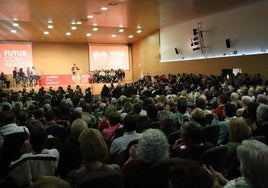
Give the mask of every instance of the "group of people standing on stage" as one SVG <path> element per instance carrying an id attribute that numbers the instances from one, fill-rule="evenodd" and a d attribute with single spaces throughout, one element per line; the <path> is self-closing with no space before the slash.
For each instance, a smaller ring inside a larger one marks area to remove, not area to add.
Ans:
<path id="1" fill-rule="evenodd" d="M 119 82 L 124 80 L 125 78 L 125 73 L 123 69 L 113 70 L 115 69 L 107 70 L 102 69 L 100 70 L 95 70 L 93 73 L 93 83 L 104 83 Z"/>
<path id="2" fill-rule="evenodd" d="M 38 76 L 37 72 L 34 66 L 32 68 L 28 67 L 27 66 L 26 72 L 22 69 L 24 68 L 19 68 L 19 71 L 17 67 L 14 67 L 13 74 L 13 79 L 15 80 L 16 84 L 18 84 L 22 82 L 23 86 L 26 87 L 28 82 L 31 84 L 32 84 L 34 80 L 35 81 L 37 82 L 40 78 L 40 76 Z"/>

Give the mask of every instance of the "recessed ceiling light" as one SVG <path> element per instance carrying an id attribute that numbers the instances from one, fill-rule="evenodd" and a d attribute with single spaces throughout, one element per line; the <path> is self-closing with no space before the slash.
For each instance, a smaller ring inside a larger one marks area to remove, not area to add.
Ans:
<path id="1" fill-rule="evenodd" d="M 85 35 L 89 37 L 93 35 L 91 33 L 87 33 L 87 34 Z"/>
<path id="2" fill-rule="evenodd" d="M 98 24 L 97 23 L 93 23 L 93 26 L 97 26 Z"/>
<path id="3" fill-rule="evenodd" d="M 138 24 L 137 29 L 141 29 L 141 26 L 139 25 Z"/>
<path id="4" fill-rule="evenodd" d="M 112 34 L 111 37 L 115 38 L 117 36 L 114 34 Z"/>
<path id="5" fill-rule="evenodd" d="M 78 28 L 76 26 L 72 26 L 71 29 L 72 30 L 76 30 Z"/>
<path id="6" fill-rule="evenodd" d="M 76 22 L 74 21 L 71 22 L 72 25 L 76 25 Z"/>
<path id="7" fill-rule="evenodd" d="M 13 21 L 18 21 L 18 19 L 17 18 L 13 18 Z"/>
<path id="8" fill-rule="evenodd" d="M 99 28 L 95 27 L 91 30 L 96 31 L 98 31 L 98 29 Z"/>
<path id="9" fill-rule="evenodd" d="M 14 27 L 18 27 L 20 25 L 18 23 L 14 23 L 12 24 Z"/>
<path id="10" fill-rule="evenodd" d="M 128 38 L 133 38 L 134 36 L 133 35 L 129 35 Z"/>
<path id="11" fill-rule="evenodd" d="M 87 18 L 91 19 L 95 17 L 93 15 L 89 15 L 88 14 Z"/>
<path id="12" fill-rule="evenodd" d="M 52 20 L 48 20 L 48 23 L 51 24 L 54 22 Z"/>
<path id="13" fill-rule="evenodd" d="M 9 31 L 12 33 L 16 33 L 18 31 L 14 30 Z"/>
<path id="14" fill-rule="evenodd" d="M 44 34 L 47 35 L 50 33 L 48 31 L 44 31 Z"/>
<path id="15" fill-rule="evenodd" d="M 105 11 L 109 9 L 107 7 L 103 7 L 102 6 L 101 10 Z"/>
<path id="16" fill-rule="evenodd" d="M 76 23 L 77 25 L 81 25 L 83 23 L 81 21 L 77 21 Z"/>
<path id="17" fill-rule="evenodd" d="M 137 29 L 137 33 L 141 33 L 143 31 L 139 29 L 138 31 Z"/>
<path id="18" fill-rule="evenodd" d="M 119 29 L 119 32 L 124 32 L 124 29 Z"/>
<path id="19" fill-rule="evenodd" d="M 66 32 L 66 35 L 69 36 L 71 35 L 71 32 Z"/>
<path id="20" fill-rule="evenodd" d="M 53 29 L 55 27 L 52 25 L 48 25 L 49 30 L 50 29 Z"/>

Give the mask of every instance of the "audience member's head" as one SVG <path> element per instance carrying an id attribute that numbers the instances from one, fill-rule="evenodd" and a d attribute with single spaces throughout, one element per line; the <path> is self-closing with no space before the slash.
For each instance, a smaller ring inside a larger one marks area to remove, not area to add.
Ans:
<path id="1" fill-rule="evenodd" d="M 125 113 L 129 113 L 133 111 L 133 104 L 129 101 L 127 101 L 124 103 L 123 110 Z"/>
<path id="2" fill-rule="evenodd" d="M 103 137 L 99 130 L 91 128 L 88 128 L 81 133 L 79 137 L 79 141 L 81 150 L 81 152 L 83 159 L 86 163 L 92 161 L 103 161 L 107 159 L 108 157 L 108 149 Z"/>
<path id="3" fill-rule="evenodd" d="M 87 123 L 82 119 L 77 119 L 72 123 L 71 128 L 71 135 L 73 139 L 78 140 L 78 138 L 80 134 L 83 130 L 87 129 L 88 127 Z"/>
<path id="4" fill-rule="evenodd" d="M 3 111 L 1 112 L 0 113 L 0 126 L 3 126 L 8 124 L 15 123 L 16 121 L 16 114 L 12 111 Z"/>
<path id="5" fill-rule="evenodd" d="M 109 117 L 112 112 L 116 112 L 116 108 L 114 106 L 110 105 L 108 106 L 104 109 L 103 114 L 108 120 L 109 118 Z"/>
<path id="6" fill-rule="evenodd" d="M 179 113 L 184 114 L 186 113 L 187 106 L 187 102 L 185 98 L 179 98 L 177 102 L 177 109 Z"/>
<path id="7" fill-rule="evenodd" d="M 85 121 L 87 124 L 88 128 L 91 128 L 89 127 L 94 128 L 95 125 L 93 120 L 91 119 L 93 118 L 87 115 L 83 114 L 81 115 L 81 119 Z"/>
<path id="8" fill-rule="evenodd" d="M 251 137 L 251 132 L 247 123 L 244 118 L 231 118 L 227 124 L 228 131 L 229 133 L 229 142 L 242 142 L 243 140 L 248 139 Z"/>
<path id="9" fill-rule="evenodd" d="M 258 123 L 261 124 L 265 122 L 268 122 L 268 105 L 262 104 L 260 104 L 257 108 L 256 112 L 257 120 Z"/>
<path id="10" fill-rule="evenodd" d="M 158 108 L 153 104 L 149 104 L 147 107 L 147 116 L 151 119 L 153 119 L 157 118 L 158 112 Z"/>
<path id="11" fill-rule="evenodd" d="M 165 110 L 161 112 L 160 117 L 160 127 L 163 128 L 168 128 L 175 127 L 175 117 L 173 113 L 169 111 Z"/>
<path id="12" fill-rule="evenodd" d="M 246 108 L 251 101 L 251 97 L 249 96 L 243 96 L 241 99 L 241 106 L 244 108 Z"/>
<path id="13" fill-rule="evenodd" d="M 240 162 L 240 168 L 242 176 L 244 177 L 246 181 L 249 185 L 249 187 L 256 188 L 267 188 L 268 186 L 268 149 L 267 145 L 264 144 L 256 140 L 244 140 L 240 146 L 238 146 L 237 151 L 237 156 Z"/>
<path id="14" fill-rule="evenodd" d="M 55 111 L 53 110 L 49 110 L 45 115 L 47 121 L 52 121 L 56 120 L 57 117 Z"/>
<path id="15" fill-rule="evenodd" d="M 124 119 L 124 122 L 123 123 L 125 131 L 128 132 L 135 131 L 136 129 L 136 119 L 134 115 L 132 115 L 128 114 Z"/>
<path id="16" fill-rule="evenodd" d="M 160 130 L 158 129 L 148 129 L 143 133 L 143 137 L 139 140 L 137 147 L 137 154 L 138 158 L 148 164 L 152 164 L 163 160 L 168 159 L 169 151 L 169 146 L 166 135 Z"/>
<path id="17" fill-rule="evenodd" d="M 230 103 L 226 103 L 224 106 L 224 112 L 226 117 L 234 117 L 236 114 L 236 106 L 234 104 Z"/>
<path id="18" fill-rule="evenodd" d="M 267 97 L 266 96 L 262 94 L 258 94 L 257 97 L 256 102 L 259 104 L 267 104 Z"/>
<path id="19" fill-rule="evenodd" d="M 42 122 L 41 122 L 38 120 L 32 120 L 29 124 L 30 139 L 30 143 L 34 152 L 37 153 L 41 153 L 42 150 L 46 148 L 47 142 L 47 134 L 43 126 Z"/>
<path id="20" fill-rule="evenodd" d="M 82 107 L 82 111 L 85 112 L 91 113 L 90 112 L 92 111 L 91 106 L 89 103 L 85 103 Z"/>
<path id="21" fill-rule="evenodd" d="M 206 116 L 204 112 L 201 108 L 196 108 L 191 112 L 191 116 L 192 120 L 198 122 L 200 125 L 205 126 L 206 126 L 207 122 L 206 121 Z"/>
<path id="22" fill-rule="evenodd" d="M 16 118 L 17 116 L 16 120 L 17 118 L 17 124 L 20 125 L 24 125 L 27 121 L 28 120 L 28 116 L 27 112 L 23 111 L 19 111 L 21 112 L 18 112 Z"/>
<path id="23" fill-rule="evenodd" d="M 140 113 L 142 110 L 142 105 L 138 103 L 135 103 L 133 106 L 133 114 L 140 114 Z"/>
<path id="24" fill-rule="evenodd" d="M 242 116 L 248 120 L 250 119 L 251 121 L 251 123 L 256 122 L 256 117 L 257 119 L 256 115 L 256 111 L 259 104 L 255 102 L 250 102 L 252 103 L 249 103 L 247 108 L 245 112 Z"/>
<path id="25" fill-rule="evenodd" d="M 196 108 L 201 108 L 199 109 L 205 110 L 206 108 L 206 102 L 202 97 L 201 99 L 200 97 L 196 99 L 195 104 Z"/>
<path id="26" fill-rule="evenodd" d="M 34 110 L 33 115 L 35 119 L 40 119 L 44 118 L 44 111 L 43 110 L 39 108 L 39 109 Z"/>
<path id="27" fill-rule="evenodd" d="M 224 93 L 220 94 L 217 100 L 218 104 L 223 104 L 223 105 L 227 103 L 229 99 L 229 95 L 227 93 Z"/>
<path id="28" fill-rule="evenodd" d="M 203 128 L 199 123 L 192 121 L 190 122 L 185 122 L 181 128 L 181 137 L 183 138 L 185 145 L 190 146 L 188 147 L 199 145 L 202 143 L 203 137 Z"/>
<path id="29" fill-rule="evenodd" d="M 111 126 L 113 126 L 119 124 L 121 119 L 120 116 L 120 114 L 118 112 L 114 111 L 112 111 L 109 115 L 108 121 L 109 120 Z"/>
<path id="30" fill-rule="evenodd" d="M 238 93 L 234 92 L 232 92 L 230 98 L 230 102 L 235 103 L 233 104 L 237 104 L 239 101 L 239 97 Z"/>
<path id="31" fill-rule="evenodd" d="M 70 124 L 73 124 L 71 123 L 77 119 L 81 118 L 81 113 L 77 112 L 78 111 L 75 111 L 71 112 L 71 113 L 69 117 L 69 120 Z"/>

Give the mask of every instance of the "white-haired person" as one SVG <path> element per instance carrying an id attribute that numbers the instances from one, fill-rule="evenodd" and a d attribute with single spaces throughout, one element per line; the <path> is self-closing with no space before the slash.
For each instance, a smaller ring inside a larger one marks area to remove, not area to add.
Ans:
<path id="1" fill-rule="evenodd" d="M 253 126 L 255 125 L 252 126 L 253 130 L 253 136 L 265 136 L 266 140 L 266 145 L 268 142 L 267 143 L 268 139 L 268 105 L 264 104 L 260 104 L 257 108 L 256 113 L 257 121 L 257 125 Z"/>
<path id="2" fill-rule="evenodd" d="M 134 188 L 141 187 L 146 173 L 150 167 L 152 165 L 158 162 L 166 160 L 169 158 L 169 146 L 167 138 L 161 130 L 157 129 L 147 129 L 143 134 L 143 138 L 140 139 L 137 145 L 132 146 L 129 151 L 130 157 L 126 163 L 122 166 L 121 170 L 123 177 L 125 188 Z"/>
<path id="3" fill-rule="evenodd" d="M 229 181 L 223 177 L 220 173 L 216 172 L 212 167 L 206 168 L 210 174 L 214 176 L 215 180 L 219 182 L 219 184 L 225 188 L 267 188 L 268 186 L 268 146 L 261 142 L 253 139 L 251 140 L 244 140 L 241 145 L 237 146 L 237 156 L 240 163 L 240 170 L 242 176 L 236 179 Z"/>

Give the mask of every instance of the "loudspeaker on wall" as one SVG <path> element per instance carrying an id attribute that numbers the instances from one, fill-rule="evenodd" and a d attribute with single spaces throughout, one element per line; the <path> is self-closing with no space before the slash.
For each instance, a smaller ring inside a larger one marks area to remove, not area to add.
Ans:
<path id="1" fill-rule="evenodd" d="M 226 46 L 227 48 L 231 48 L 231 43 L 230 39 L 226 39 L 225 42 L 226 42 Z"/>
<path id="2" fill-rule="evenodd" d="M 175 52 L 178 56 L 179 52 L 177 48 L 176 49 L 175 47 Z"/>

